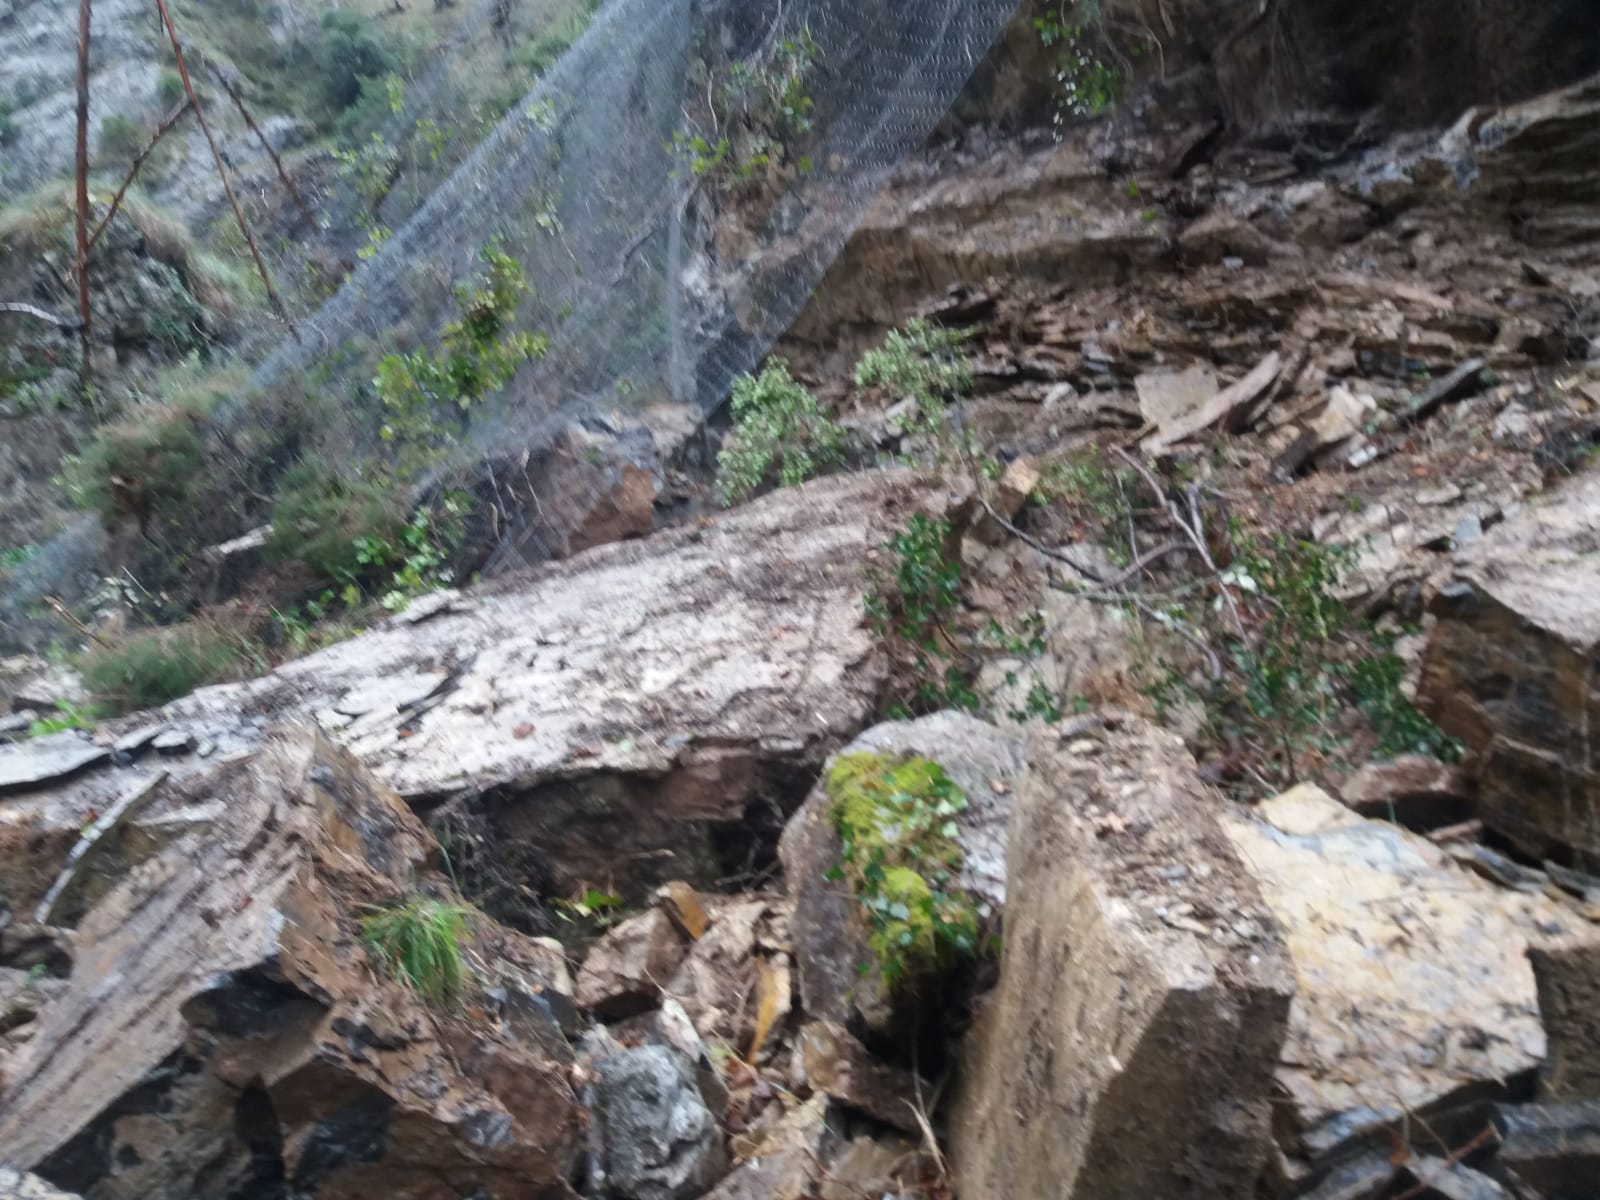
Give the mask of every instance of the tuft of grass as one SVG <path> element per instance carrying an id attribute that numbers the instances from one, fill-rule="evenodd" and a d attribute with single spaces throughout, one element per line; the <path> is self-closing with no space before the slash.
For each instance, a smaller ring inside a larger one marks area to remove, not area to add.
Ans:
<path id="1" fill-rule="evenodd" d="M 114 640 L 95 643 L 79 658 L 78 669 L 99 706 L 113 712 L 131 712 L 160 706 L 208 684 L 244 677 L 252 665 L 252 647 L 237 633 L 205 620 L 194 620 L 178 625 L 133 633 Z"/>
<path id="2" fill-rule="evenodd" d="M 361 919 L 362 935 L 370 952 L 403 984 L 429 1003 L 445 1006 L 460 997 L 466 976 L 462 950 L 470 909 L 424 896 L 414 896 L 401 905 L 378 910 Z"/>

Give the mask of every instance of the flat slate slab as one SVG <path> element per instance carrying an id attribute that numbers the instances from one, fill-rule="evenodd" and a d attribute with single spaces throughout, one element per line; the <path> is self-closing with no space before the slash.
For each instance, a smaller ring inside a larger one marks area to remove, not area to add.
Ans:
<path id="1" fill-rule="evenodd" d="M 57 733 L 0 747 L 0 795 L 42 787 L 72 775 L 88 767 L 109 760 L 111 751 L 106 747 L 97 745 L 82 738 L 72 730 Z"/>

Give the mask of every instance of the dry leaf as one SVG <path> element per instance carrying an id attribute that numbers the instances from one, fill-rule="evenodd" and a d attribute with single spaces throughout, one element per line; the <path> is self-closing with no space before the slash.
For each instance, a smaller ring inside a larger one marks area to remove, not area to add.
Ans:
<path id="1" fill-rule="evenodd" d="M 525 739 L 531 736 L 535 731 L 535 726 L 531 723 L 525 722 L 517 725 L 513 732 L 514 737 L 518 739 Z"/>
<path id="2" fill-rule="evenodd" d="M 680 930 L 692 940 L 698 940 L 704 935 L 710 920 L 698 895 L 690 885 L 681 881 L 672 881 L 661 886 L 655 893 L 667 915 Z"/>

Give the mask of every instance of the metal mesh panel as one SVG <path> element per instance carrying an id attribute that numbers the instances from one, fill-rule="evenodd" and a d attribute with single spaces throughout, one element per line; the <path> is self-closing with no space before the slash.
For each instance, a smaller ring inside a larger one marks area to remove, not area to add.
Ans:
<path id="1" fill-rule="evenodd" d="M 538 445 L 563 417 L 595 406 L 638 407 L 668 398 L 706 410 L 722 402 L 735 375 L 750 369 L 791 323 L 892 168 L 925 141 L 1017 6 L 1014 0 L 609 0 L 582 36 L 469 154 L 421 199 L 415 186 L 392 192 L 376 215 L 395 232 L 319 307 L 302 306 L 291 329 L 265 320 L 247 346 L 257 386 L 217 414 L 222 427 L 252 422 L 254 395 L 290 378 L 315 377 L 353 462 L 378 447 L 370 384 L 374 354 L 426 343 L 453 314 L 453 285 L 473 274 L 479 249 L 494 238 L 522 262 L 533 289 L 519 323 L 550 335 L 550 354 L 523 367 L 510 387 L 475 410 L 451 457 L 458 468 L 489 452 Z M 714 121 L 704 101 L 721 69 L 759 72 L 784 40 L 804 38 L 814 45 L 803 88 L 814 101 L 809 130 L 799 140 L 807 168 L 776 171 L 752 188 L 729 191 L 692 177 L 670 147 L 675 133 Z M 473 32 L 496 11 L 489 0 L 408 96 L 392 127 L 406 129 L 445 103 L 473 45 Z M 353 258 L 360 202 L 348 184 L 335 184 L 316 204 L 320 230 L 313 243 Z M 496 566 L 515 565 L 516 530 L 509 530 Z M 303 240 L 279 248 L 281 272 L 306 250 Z M 40 591 L 41 580 L 18 577 L 9 590 Z M 48 554 L 30 576 L 48 578 Z"/>

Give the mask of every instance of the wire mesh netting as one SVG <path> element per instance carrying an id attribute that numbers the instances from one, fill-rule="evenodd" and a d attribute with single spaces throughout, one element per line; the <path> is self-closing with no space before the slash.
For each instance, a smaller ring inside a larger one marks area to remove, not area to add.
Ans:
<path id="1" fill-rule="evenodd" d="M 735 375 L 751 369 L 794 319 L 892 168 L 926 140 L 1016 8 L 1015 0 L 608 0 L 573 44 L 458 163 L 440 136 L 420 168 L 394 169 L 376 201 L 347 173 L 314 199 L 319 230 L 275 238 L 269 254 L 289 300 L 291 321 L 262 320 L 244 347 L 254 380 L 211 418 L 212 436 L 227 439 L 264 421 L 261 397 L 292 388 L 319 396 L 317 444 L 348 467 L 382 451 L 383 412 L 372 391 L 373 367 L 382 354 L 428 344 L 458 311 L 457 288 L 478 270 L 480 251 L 492 244 L 520 262 L 530 287 L 516 323 L 548 337 L 548 354 L 524 364 L 507 386 L 452 421 L 447 455 L 434 474 L 538 445 L 573 414 L 674 402 L 706 411 L 722 402 Z M 486 0 L 396 105 L 377 146 L 425 131 L 475 64 L 475 32 L 504 16 L 504 0 Z M 81 526 L 6 581 L 0 623 L 102 570 L 96 535 Z M 501 527 L 490 568 L 500 570 L 539 555 L 516 522 Z M 320 304 L 304 266 L 321 260 L 355 267 Z M 270 450 L 278 471 L 308 447 L 292 439 Z"/>

